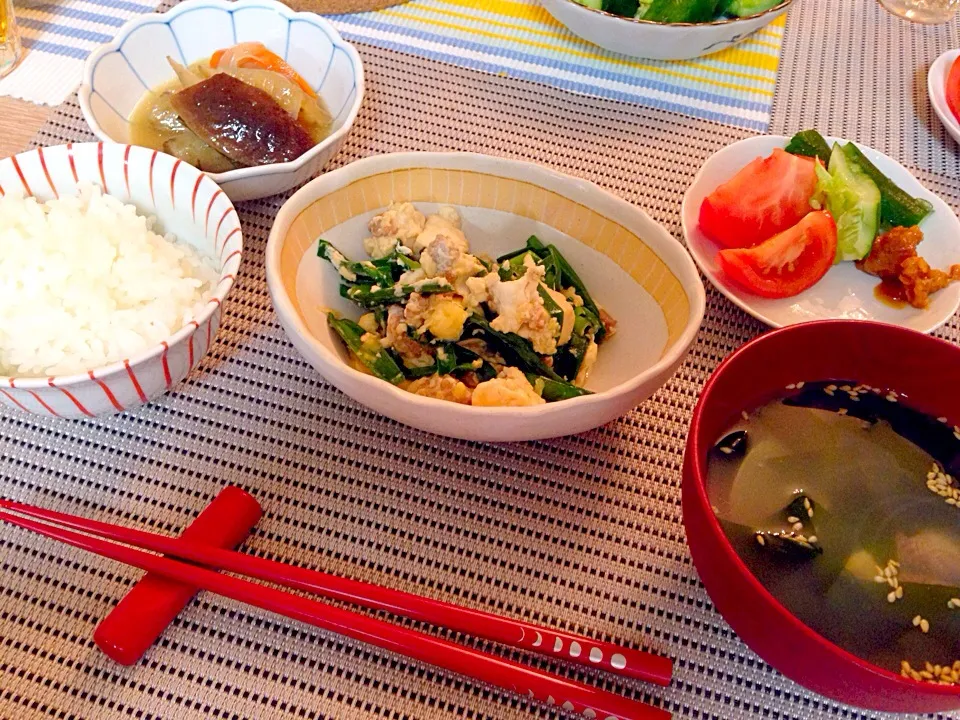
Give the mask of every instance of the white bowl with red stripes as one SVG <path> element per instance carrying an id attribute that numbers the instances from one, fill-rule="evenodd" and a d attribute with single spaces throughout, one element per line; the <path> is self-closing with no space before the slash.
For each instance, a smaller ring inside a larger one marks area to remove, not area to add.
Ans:
<path id="1" fill-rule="evenodd" d="M 107 415 L 141 406 L 176 386 L 199 364 L 212 345 L 219 329 L 224 300 L 234 284 L 242 254 L 242 235 L 239 217 L 226 193 L 205 174 L 176 158 L 145 148 L 109 143 L 81 143 L 38 149 L 0 160 L 0 194 L 17 189 L 42 201 L 77 193 L 80 182 L 99 185 L 104 193 L 137 207 L 141 215 L 157 217 L 158 227 L 213 259 L 221 277 L 207 306 L 190 322 L 164 341 L 114 363 L 69 376 L 47 377 L 0 377 L 0 405 L 40 415 L 73 418 Z"/>

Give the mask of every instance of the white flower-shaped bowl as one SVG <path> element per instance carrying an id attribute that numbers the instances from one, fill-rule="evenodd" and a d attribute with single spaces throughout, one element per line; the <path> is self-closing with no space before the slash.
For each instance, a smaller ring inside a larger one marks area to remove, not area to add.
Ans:
<path id="1" fill-rule="evenodd" d="M 140 215 L 157 217 L 157 232 L 171 233 L 214 261 L 219 273 L 219 282 L 209 302 L 198 316 L 163 342 L 117 362 L 74 375 L 51 377 L 0 377 L 0 404 L 33 414 L 67 418 L 80 418 L 107 415 L 136 408 L 164 393 L 185 378 L 209 350 L 218 332 L 224 302 L 234 282 L 242 258 L 242 236 L 239 218 L 229 198 L 208 176 L 176 158 L 144 148 L 110 143 L 87 143 L 38 149 L 0 160 L 0 195 L 18 191 L 42 201 L 78 194 L 79 184 L 97 184 L 105 193 L 137 208 Z"/>
<path id="2" fill-rule="evenodd" d="M 541 0 L 543 7 L 559 22 L 576 35 L 606 50 L 633 57 L 666 60 L 681 60 L 694 58 L 728 48 L 743 40 L 787 11 L 793 0 L 786 0 L 763 12 L 748 17 L 725 19 L 701 23 L 661 23 L 627 18 L 584 6 L 574 0 Z"/>
<path id="3" fill-rule="evenodd" d="M 259 41 L 285 59 L 321 96 L 334 117 L 333 130 L 327 138 L 294 161 L 239 169 L 210 175 L 234 202 L 270 196 L 297 186 L 316 175 L 342 145 L 357 116 L 364 94 L 364 78 L 361 60 L 353 46 L 345 42 L 331 24 L 317 14 L 296 12 L 274 0 L 187 0 L 166 13 L 139 16 L 123 25 L 113 40 L 90 54 L 86 62 L 79 100 L 84 117 L 95 134 L 103 140 L 124 143 L 131 142 L 129 117 L 145 93 L 175 77 L 166 56 L 187 64 L 209 57 L 214 51 L 247 41 Z"/>
<path id="4" fill-rule="evenodd" d="M 397 421 L 441 435 L 479 441 L 522 441 L 577 433 L 602 425 L 628 412 L 649 397 L 671 377 L 692 344 L 704 315 L 705 293 L 694 264 L 682 245 L 643 211 L 591 183 L 524 162 L 467 153 L 401 153 L 366 158 L 317 178 L 292 196 L 279 212 L 269 238 L 266 257 L 268 287 L 279 319 L 293 344 L 324 378 L 357 401 Z M 415 395 L 349 366 L 343 344 L 328 328 L 326 311 L 330 307 L 355 320 L 361 311 L 340 296 L 338 272 L 317 256 L 317 239 L 323 237 L 351 257 L 362 258 L 368 220 L 392 202 L 411 201 L 425 213 L 450 204 L 461 213 L 464 231 L 473 251 L 496 256 L 522 246 L 531 234 L 555 245 L 567 257 L 597 301 L 618 320 L 618 333 L 600 347 L 597 363 L 587 386 L 594 394 L 534 407 L 473 407 Z"/>
<path id="5" fill-rule="evenodd" d="M 960 55 L 960 50 L 956 49 L 946 52 L 937 58 L 932 65 L 928 73 L 928 92 L 930 100 L 935 112 L 946 129 L 956 142 L 960 144 L 960 121 L 955 117 L 950 109 L 946 99 L 946 86 L 949 73 L 953 64 Z"/>

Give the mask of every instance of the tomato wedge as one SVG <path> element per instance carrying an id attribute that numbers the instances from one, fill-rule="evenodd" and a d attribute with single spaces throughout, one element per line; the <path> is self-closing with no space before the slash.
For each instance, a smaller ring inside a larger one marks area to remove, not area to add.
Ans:
<path id="1" fill-rule="evenodd" d="M 752 248 L 719 250 L 718 257 L 720 266 L 728 278 L 752 293 L 767 298 L 783 298 L 793 296 L 816 284 L 830 268 L 834 261 L 837 245 L 837 230 L 834 220 L 827 211 L 810 212 L 795 226 Z"/>
<path id="2" fill-rule="evenodd" d="M 960 56 L 952 64 L 948 77 L 945 90 L 946 99 L 949 107 L 955 118 L 960 123 Z"/>
<path id="3" fill-rule="evenodd" d="M 790 154 L 779 148 L 766 158 L 757 158 L 744 167 L 732 178 L 718 187 L 703 200 L 699 215 L 700 228 L 710 239 L 727 248 L 751 247 L 791 227 L 812 210 L 810 201 L 816 191 L 817 178 L 813 159 Z"/>

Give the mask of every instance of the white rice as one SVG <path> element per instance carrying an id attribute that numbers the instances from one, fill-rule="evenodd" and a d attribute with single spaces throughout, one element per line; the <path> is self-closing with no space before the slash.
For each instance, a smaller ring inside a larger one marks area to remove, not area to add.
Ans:
<path id="1" fill-rule="evenodd" d="M 135 207 L 103 194 L 97 186 L 81 186 L 79 197 L 67 197 L 43 203 L 9 193 L 0 202 L 0 375 L 23 377 L 62 375 L 82 372 L 129 357 L 161 342 L 195 318 L 207 303 L 220 277 L 211 260 L 171 235 L 163 236 L 151 231 L 156 219 L 138 215 Z"/>

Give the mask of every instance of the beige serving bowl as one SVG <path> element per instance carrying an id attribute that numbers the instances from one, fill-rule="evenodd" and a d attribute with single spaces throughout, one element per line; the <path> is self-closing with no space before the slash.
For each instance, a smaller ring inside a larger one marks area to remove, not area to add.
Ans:
<path id="1" fill-rule="evenodd" d="M 357 401 L 397 421 L 441 435 L 480 441 L 522 441 L 577 433 L 602 425 L 631 410 L 661 387 L 680 365 L 700 326 L 705 306 L 704 289 L 688 252 L 667 231 L 638 208 L 588 182 L 529 163 L 466 153 L 404 153 L 383 155 L 359 161 L 313 180 L 282 206 L 271 232 L 266 253 L 267 281 L 276 312 L 290 340 L 324 378 Z M 426 213 L 448 204 L 458 208 L 472 250 L 495 256 L 522 246 L 531 233 L 556 246 L 568 258 L 596 299 L 619 321 L 618 333 L 600 347 L 599 359 L 587 387 L 596 394 L 533 407 L 472 407 L 415 395 L 349 366 L 344 346 L 328 327 L 326 313 L 328 307 L 356 319 L 360 309 L 339 295 L 339 274 L 317 255 L 317 239 L 323 237 L 353 259 L 365 258 L 362 247 L 368 220 L 392 202 L 411 201 Z"/>

